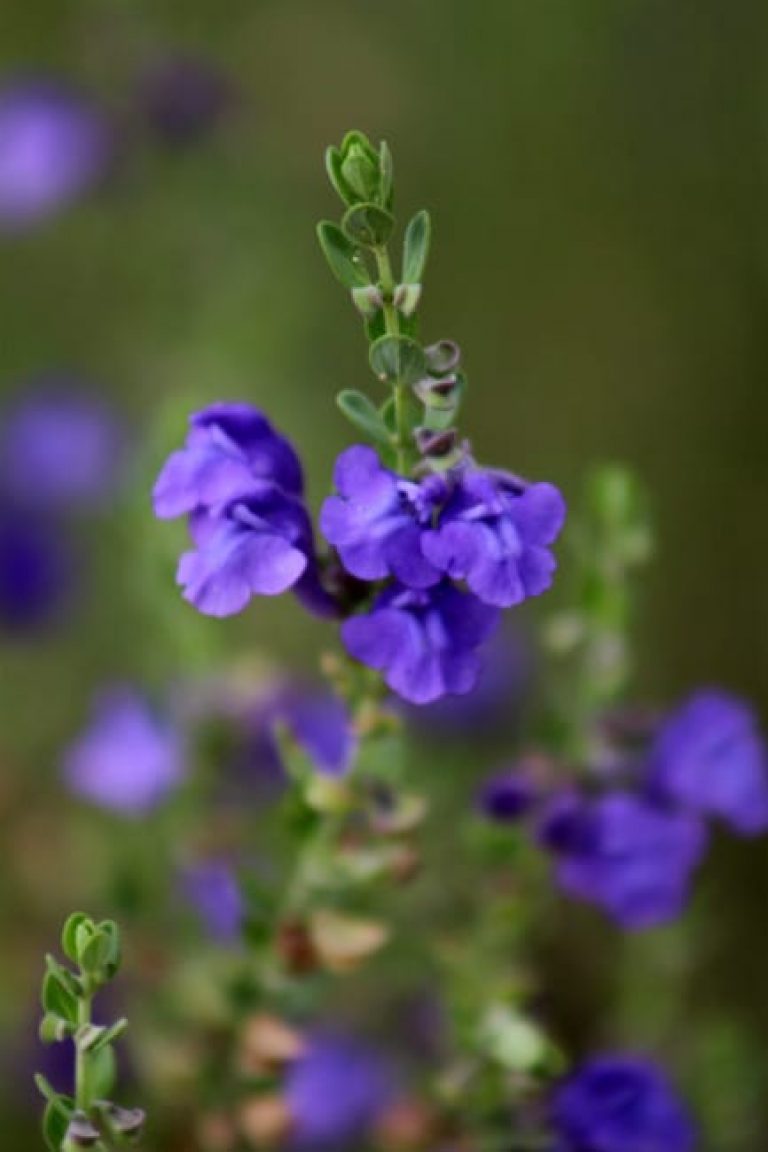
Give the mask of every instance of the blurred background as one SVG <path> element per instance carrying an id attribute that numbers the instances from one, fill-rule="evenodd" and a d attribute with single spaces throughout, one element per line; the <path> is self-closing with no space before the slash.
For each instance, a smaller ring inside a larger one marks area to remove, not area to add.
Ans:
<path id="1" fill-rule="evenodd" d="M 368 387 L 362 332 L 317 251 L 313 225 L 337 212 L 321 163 L 325 145 L 355 126 L 394 147 L 401 216 L 427 205 L 433 214 L 434 242 L 423 306 L 425 336 L 460 340 L 471 385 L 465 423 L 481 459 L 556 482 L 574 500 L 589 464 L 609 459 L 630 463 L 650 493 L 659 552 L 640 595 L 637 695 L 642 701 L 670 703 L 698 684 L 719 684 L 768 706 L 768 466 L 764 380 L 768 366 L 768 8 L 757 0 L 537 0 L 324 1 L 92 0 L 8 0 L 0 17 L 0 684 L 0 1026 L 15 1069 L 33 1026 L 41 956 L 66 912 L 99 896 L 106 832 L 62 786 L 60 762 L 104 684 L 141 683 L 156 694 L 236 657 L 265 653 L 297 671 L 312 671 L 326 633 L 287 602 L 256 605 L 244 616 L 213 624 L 182 603 L 172 578 L 183 531 L 153 521 L 149 493 L 157 467 L 183 434 L 187 411 L 218 399 L 251 400 L 302 448 L 314 504 L 326 492 L 332 461 L 348 436 L 331 398 L 340 387 Z M 627 943 L 562 904 L 560 929 L 542 947 L 558 1027 L 579 1048 L 607 1038 L 652 1044 L 676 1066 L 707 1133 L 703 1146 L 760 1152 L 768 1119 L 767 845 L 728 841 L 709 858 L 686 923 Z M 3 1148 L 35 1147 L 33 1097 L 8 1070 Z M 463 781 L 486 770 L 478 742 L 455 770 Z M 47 465 L 62 452 L 62 418 L 72 453 L 61 474 Z"/>

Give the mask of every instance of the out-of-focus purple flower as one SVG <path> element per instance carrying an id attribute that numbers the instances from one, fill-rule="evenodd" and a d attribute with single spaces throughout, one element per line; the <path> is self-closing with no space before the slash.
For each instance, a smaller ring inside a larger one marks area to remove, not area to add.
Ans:
<path id="1" fill-rule="evenodd" d="M 245 498 L 268 482 L 292 496 L 300 497 L 303 487 L 301 463 L 290 443 L 276 431 L 262 413 L 249 405 L 220 402 L 190 417 L 191 428 L 184 448 L 172 454 L 161 471 L 154 488 L 154 509 L 159 518 L 173 518 L 203 509 L 208 510 Z"/>
<path id="2" fill-rule="evenodd" d="M 440 476 L 431 476 L 420 482 L 404 479 L 383 467 L 376 452 L 369 446 L 353 446 L 342 453 L 335 464 L 334 481 L 339 494 L 326 499 L 321 511 L 320 527 L 324 536 L 338 551 L 345 568 L 361 580 L 375 581 L 394 575 L 405 587 L 426 588 L 440 582 L 440 571 L 423 556 L 421 541 L 435 510 L 446 495 L 446 481 Z"/>
<path id="3" fill-rule="evenodd" d="M 276 724 L 284 724 L 298 744 L 302 747 L 319 771 L 331 775 L 341 775 L 348 769 L 356 751 L 357 741 L 348 709 L 340 698 L 327 691 L 303 689 L 299 686 L 290 686 L 268 702 L 265 710 L 266 716 L 272 727 Z"/>
<path id="4" fill-rule="evenodd" d="M 291 1067 L 286 1078 L 285 1093 L 296 1142 L 301 1148 L 337 1148 L 364 1139 L 393 1097 L 394 1086 L 391 1074 L 379 1055 L 359 1041 L 341 1035 L 318 1035 L 310 1043 L 306 1051 Z"/>
<path id="5" fill-rule="evenodd" d="M 208 861 L 185 866 L 180 873 L 181 892 L 198 914 L 205 929 L 212 939 L 221 944 L 236 943 L 240 938 L 246 911 L 244 898 L 238 881 L 230 865 L 222 861 Z"/>
<path id="6" fill-rule="evenodd" d="M 140 81 L 140 101 L 148 124 L 163 142 L 172 145 L 185 145 L 194 143 L 217 123 L 232 103 L 233 91 L 231 82 L 207 60 L 179 55 L 170 55 L 159 60 L 146 70 Z"/>
<path id="7" fill-rule="evenodd" d="M 680 913 L 686 902 L 691 874 L 701 859 L 706 845 L 706 832 L 699 818 L 687 813 L 664 810 L 641 798 L 628 793 L 614 792 L 591 801 L 571 795 L 556 800 L 545 813 L 541 827 L 541 840 L 557 855 L 557 882 L 567 893 L 598 905 L 626 929 L 641 929 L 669 920 Z"/>
<path id="8" fill-rule="evenodd" d="M 622 1054 L 594 1057 L 577 1070 L 557 1091 L 553 1104 L 553 1121 L 559 1140 L 556 1152 L 692 1152 L 694 1145 L 694 1128 L 689 1115 L 662 1071 L 648 1059 Z"/>
<path id="9" fill-rule="evenodd" d="M 112 133 L 104 117 L 92 104 L 64 83 L 50 80 L 22 79 L 6 83 L 0 91 L 0 229 L 13 230 L 31 226 L 50 216 L 93 188 L 105 174 L 112 152 Z"/>
<path id="10" fill-rule="evenodd" d="M 271 483 L 252 480 L 250 496 L 232 501 L 215 515 L 200 514 L 192 519 L 190 527 L 197 548 L 181 555 L 177 573 L 178 584 L 184 589 L 184 598 L 208 615 L 223 617 L 241 612 L 255 595 L 275 596 L 295 586 L 307 568 L 312 550 L 311 527 L 303 504 Z"/>
<path id="11" fill-rule="evenodd" d="M 462 695 L 474 687 L 481 667 L 477 649 L 490 637 L 498 622 L 498 611 L 445 582 L 427 591 L 410 590 L 396 585 L 386 589 L 380 594 L 369 613 L 352 617 L 342 624 L 342 639 L 350 654 L 363 663 L 381 672 L 388 686 L 404 699 L 417 704 L 429 702 L 447 694 Z"/>
<path id="12" fill-rule="evenodd" d="M 180 782 L 184 774 L 183 742 L 180 734 L 170 722 L 158 718 L 140 693 L 127 685 L 103 693 L 96 701 L 89 725 L 65 753 L 63 767 L 65 781 L 72 791 L 98 806 L 132 816 L 142 815 L 161 803 Z"/>
<path id="13" fill-rule="evenodd" d="M 33 382 L 0 417 L 0 475 L 6 492 L 19 505 L 55 510 L 98 505 L 114 492 L 123 461 L 123 435 L 114 414 L 100 399 L 87 393 L 79 383 L 64 376 L 45 376 Z"/>
<path id="14" fill-rule="evenodd" d="M 0 508 L 0 626 L 10 632 L 23 633 L 47 625 L 56 618 L 71 589 L 73 574 L 73 559 L 60 527 L 48 519 L 10 508 Z"/>
<path id="15" fill-rule="evenodd" d="M 475 688 L 463 696 L 438 699 L 430 704 L 405 708 L 409 719 L 430 738 L 451 740 L 514 731 L 518 724 L 528 685 L 533 673 L 531 653 L 524 637 L 517 631 L 507 626 L 499 629 L 484 648 L 482 665 Z"/>
<path id="16" fill-rule="evenodd" d="M 515 822 L 530 812 L 538 798 L 537 790 L 530 776 L 518 769 L 510 768 L 493 775 L 483 783 L 478 796 L 478 808 L 490 820 L 500 823 Z"/>
<path id="17" fill-rule="evenodd" d="M 559 490 L 549 483 L 525 484 L 503 473 L 468 468 L 463 471 L 435 529 L 425 534 L 422 543 L 423 555 L 450 578 L 466 581 L 469 588 L 483 603 L 506 608 L 542 593 L 551 585 L 556 563 L 550 547 L 561 530 L 565 517 L 565 504 Z"/>
<path id="18" fill-rule="evenodd" d="M 696 693 L 664 721 L 650 751 L 649 784 L 655 795 L 700 814 L 720 817 L 742 835 L 754 835 L 768 829 L 768 759 L 755 714 L 745 702 L 723 691 L 709 690 Z"/>

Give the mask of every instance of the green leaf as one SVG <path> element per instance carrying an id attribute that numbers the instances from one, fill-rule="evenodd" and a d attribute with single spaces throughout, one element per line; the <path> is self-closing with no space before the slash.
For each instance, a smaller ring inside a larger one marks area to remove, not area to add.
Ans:
<path id="1" fill-rule="evenodd" d="M 380 175 L 380 195 L 382 205 L 390 211 L 394 200 L 393 189 L 394 174 L 392 153 L 386 141 L 382 141 L 379 149 Z"/>
<path id="2" fill-rule="evenodd" d="M 61 937 L 62 948 L 66 956 L 74 962 L 78 962 L 77 939 L 77 930 L 82 925 L 93 929 L 93 922 L 88 915 L 79 911 L 70 915 L 63 926 Z"/>
<path id="3" fill-rule="evenodd" d="M 106 920 L 98 923 L 98 930 L 108 937 L 109 943 L 108 954 L 104 964 L 105 972 L 109 978 L 113 978 L 119 970 L 122 960 L 122 951 L 120 931 L 116 922 L 112 920 Z"/>
<path id="4" fill-rule="evenodd" d="M 431 232 L 431 222 L 429 214 L 426 210 L 422 210 L 411 219 L 407 227 L 404 240 L 403 263 L 402 279 L 404 283 L 415 284 L 422 282 L 429 251 Z"/>
<path id="5" fill-rule="evenodd" d="M 423 350 L 418 342 L 409 337 L 401 336 L 384 336 L 376 341 L 370 348 L 369 357 L 371 368 L 380 380 L 393 384 L 413 385 L 424 377 L 426 370 L 426 361 Z"/>
<path id="6" fill-rule="evenodd" d="M 354 202 L 355 196 L 344 179 L 341 169 L 343 157 L 339 149 L 332 146 L 326 149 L 325 158 L 327 174 L 332 185 L 342 200 L 348 204 Z"/>
<path id="7" fill-rule="evenodd" d="M 88 1051 L 95 1054 L 124 1034 L 128 1027 L 128 1022 L 126 1018 L 121 1018 L 109 1027 L 92 1026 L 93 1031 L 90 1036 L 86 1037 L 85 1041 L 81 1040 L 81 1045 Z"/>
<path id="8" fill-rule="evenodd" d="M 391 437 L 388 429 L 379 411 L 366 395 L 356 390 L 344 390 L 337 395 L 336 400 L 338 406 L 347 419 L 369 439 L 376 443 L 387 445 L 391 444 Z"/>
<path id="9" fill-rule="evenodd" d="M 83 969 L 93 976 L 101 977 L 105 976 L 109 977 L 110 972 L 113 968 L 114 946 L 114 941 L 110 934 L 99 927 L 83 949 L 80 956 L 80 963 Z"/>
<path id="10" fill-rule="evenodd" d="M 394 218 L 389 212 L 373 203 L 365 202 L 350 207 L 342 219 L 342 229 L 347 238 L 354 243 L 371 248 L 381 247 L 387 242 L 394 226 Z"/>
<path id="11" fill-rule="evenodd" d="M 332 273 L 344 286 L 350 289 L 369 286 L 371 282 L 359 251 L 344 234 L 338 226 L 328 221 L 322 221 L 317 228 L 318 240 Z"/>
<path id="12" fill-rule="evenodd" d="M 111 1046 L 107 1045 L 87 1055 L 88 1066 L 89 1085 L 92 1098 L 108 1098 L 113 1089 L 116 1077 L 116 1063 L 114 1050 Z"/>
<path id="13" fill-rule="evenodd" d="M 44 978 L 42 988 L 41 998 L 42 1006 L 45 1012 L 62 1018 L 70 1023 L 76 1023 L 78 1015 L 78 1001 L 71 991 L 53 971 L 49 971 Z"/>
<path id="14" fill-rule="evenodd" d="M 69 1127 L 70 1117 L 60 1109 L 56 1102 L 50 1101 L 46 1106 L 43 1117 L 42 1126 L 43 1135 L 47 1146 L 52 1152 L 59 1152 Z"/>

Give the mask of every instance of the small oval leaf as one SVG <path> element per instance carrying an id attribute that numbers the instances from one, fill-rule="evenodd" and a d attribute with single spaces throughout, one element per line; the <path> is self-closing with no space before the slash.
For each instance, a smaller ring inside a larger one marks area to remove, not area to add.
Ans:
<path id="1" fill-rule="evenodd" d="M 429 214 L 426 210 L 421 210 L 410 221 L 407 227 L 404 240 L 403 265 L 402 281 L 406 283 L 413 284 L 421 283 L 428 256 L 431 236 L 431 222 Z"/>
<path id="2" fill-rule="evenodd" d="M 423 350 L 418 342 L 406 336 L 384 336 L 376 341 L 371 347 L 369 357 L 371 368 L 378 378 L 391 384 L 413 385 L 422 379 L 426 372 L 426 360 Z"/>
<path id="3" fill-rule="evenodd" d="M 356 390 L 344 390 L 337 395 L 336 399 L 337 405 L 350 422 L 368 438 L 376 443 L 387 445 L 391 444 L 391 437 L 387 427 L 379 411 L 366 395 Z"/>
<path id="4" fill-rule="evenodd" d="M 362 203 L 349 208 L 342 221 L 342 229 L 347 238 L 354 243 L 371 248 L 380 247 L 386 243 L 394 226 L 394 218 L 388 211 L 372 203 Z"/>
<path id="5" fill-rule="evenodd" d="M 324 255 L 333 274 L 345 287 L 352 289 L 370 286 L 370 279 L 359 252 L 336 224 L 325 221 L 319 224 L 317 230 L 318 239 Z"/>

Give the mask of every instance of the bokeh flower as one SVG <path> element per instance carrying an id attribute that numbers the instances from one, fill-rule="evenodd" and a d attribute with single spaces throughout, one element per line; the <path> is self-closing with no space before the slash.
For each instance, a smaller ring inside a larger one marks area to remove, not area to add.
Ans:
<path id="1" fill-rule="evenodd" d="M 550 547 L 561 530 L 565 517 L 565 505 L 559 490 L 549 483 L 525 484 L 507 474 L 467 467 L 462 473 L 434 529 L 424 535 L 422 548 L 427 559 L 452 579 L 466 581 L 469 588 L 483 603 L 505 608 L 519 604 L 527 597 L 542 594 L 551 584 L 556 563 Z"/>
<path id="2" fill-rule="evenodd" d="M 695 815 L 661 808 L 641 797 L 625 792 L 612 792 L 592 800 L 568 793 L 552 800 L 542 816 L 540 839 L 555 854 L 557 883 L 568 894 L 596 904 L 626 929 L 642 929 L 668 920 L 680 914 L 687 899 L 690 879 L 705 850 L 707 838 L 703 824 Z"/>
<path id="3" fill-rule="evenodd" d="M 98 806 L 130 816 L 142 815 L 160 804 L 181 782 L 185 771 L 183 741 L 180 733 L 171 722 L 158 716 L 140 692 L 129 686 L 121 686 L 102 693 L 95 702 L 89 724 L 66 751 L 63 760 L 63 776 L 71 791 Z"/>
<path id="4" fill-rule="evenodd" d="M 690 1117 L 661 1069 L 647 1059 L 623 1054 L 606 1054 L 590 1059 L 562 1084 L 555 1096 L 552 1110 L 554 1126 L 558 1137 L 557 1152 L 691 1152 L 694 1146 L 694 1129 Z"/>
<path id="5" fill-rule="evenodd" d="M 71 591 L 74 573 L 74 562 L 68 540 L 58 524 L 45 517 L 7 506 L 0 508 L 0 624 L 6 632 L 23 634 L 48 625 L 57 618 Z"/>
<path id="6" fill-rule="evenodd" d="M 649 759 L 649 782 L 653 793 L 668 801 L 703 815 L 719 817 L 741 835 L 755 835 L 768 829 L 768 758 L 755 713 L 745 702 L 725 692 L 714 690 L 704 690 L 696 693 L 663 721 L 652 746 Z"/>
<path id="7" fill-rule="evenodd" d="M 17 230 L 39 223 L 93 188 L 105 174 L 113 149 L 112 131 L 102 113 L 89 101 L 65 83 L 50 79 L 19 79 L 5 84 L 0 91 L 0 229 Z"/>
<path id="8" fill-rule="evenodd" d="M 523 771 L 513 767 L 499 771 L 485 780 L 481 786 L 477 801 L 480 812 L 493 822 L 504 823 L 515 822 L 530 812 L 537 801 L 537 790 L 531 777 Z"/>
<path id="9" fill-rule="evenodd" d="M 210 860 L 186 865 L 180 872 L 180 888 L 185 899 L 196 911 L 208 935 L 219 944 L 231 944 L 237 942 L 240 938 L 246 911 L 244 897 L 233 868 L 226 862 L 219 860 Z"/>
<path id="10" fill-rule="evenodd" d="M 203 58 L 177 54 L 167 54 L 157 60 L 143 72 L 139 86 L 139 100 L 146 123 L 164 144 L 179 146 L 195 143 L 216 125 L 232 102 L 232 84 L 211 62 Z"/>
<path id="11" fill-rule="evenodd" d="M 392 1075 L 380 1055 L 358 1040 L 340 1034 L 323 1034 L 314 1037 L 301 1057 L 290 1068 L 284 1086 L 296 1142 L 303 1149 L 344 1147 L 365 1139 L 392 1098 L 394 1087 Z"/>
<path id="12" fill-rule="evenodd" d="M 22 393 L 0 413 L 0 478 L 7 496 L 20 506 L 60 511 L 101 505 L 115 491 L 124 461 L 124 435 L 114 412 L 98 397 L 89 393 L 80 382 L 64 374 L 49 374 L 29 382 Z"/>
<path id="13" fill-rule="evenodd" d="M 463 694 L 474 688 L 480 669 L 480 660 L 477 651 L 493 632 L 498 622 L 498 612 L 444 581 L 433 589 L 418 591 L 395 585 L 383 590 L 368 613 L 351 617 L 342 624 L 342 639 L 350 654 L 363 663 L 381 672 L 388 686 L 406 700 L 416 704 L 429 702 L 447 694 Z"/>

